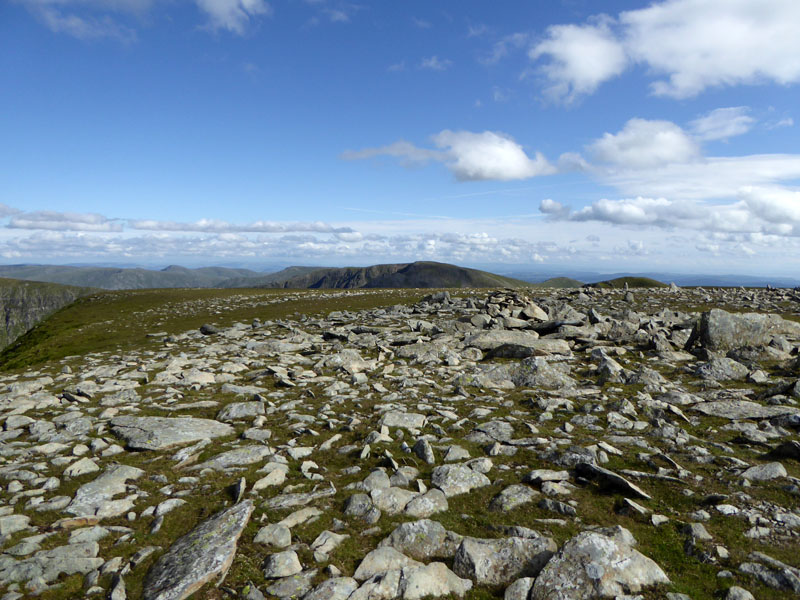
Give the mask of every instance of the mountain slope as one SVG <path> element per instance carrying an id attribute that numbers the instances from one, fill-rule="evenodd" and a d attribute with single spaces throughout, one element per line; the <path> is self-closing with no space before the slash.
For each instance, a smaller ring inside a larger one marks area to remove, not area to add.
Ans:
<path id="1" fill-rule="evenodd" d="M 80 297 L 96 291 L 86 288 L 80 288 L 49 283 L 32 282 L 9 279 L 0 279 L 0 334 L 0 349 L 6 347 L 46 317 Z"/>

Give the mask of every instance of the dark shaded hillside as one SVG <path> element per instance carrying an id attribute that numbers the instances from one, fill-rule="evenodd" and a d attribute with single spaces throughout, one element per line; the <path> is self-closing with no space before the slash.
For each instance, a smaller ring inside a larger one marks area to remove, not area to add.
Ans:
<path id="1" fill-rule="evenodd" d="M 80 297 L 88 294 L 95 290 L 48 283 L 31 282 L 9 279 L 0 279 L 0 317 L 2 321 L 0 328 L 0 348 L 4 348 L 28 331 L 45 318 L 59 309 L 71 303 Z"/>
<path id="2" fill-rule="evenodd" d="M 297 289 L 342 289 L 365 288 L 445 288 L 530 287 L 529 283 L 483 271 L 442 263 L 421 261 L 412 263 L 375 265 L 366 267 L 326 268 L 314 269 L 293 277 L 283 278 L 276 277 L 273 281 L 262 284 L 258 287 Z"/>

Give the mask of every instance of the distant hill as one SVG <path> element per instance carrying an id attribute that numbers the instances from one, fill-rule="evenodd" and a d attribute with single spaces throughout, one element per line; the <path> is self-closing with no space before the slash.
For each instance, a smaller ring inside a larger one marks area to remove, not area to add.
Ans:
<path id="1" fill-rule="evenodd" d="M 12 265 L 0 267 L 0 277 L 84 287 L 91 287 L 112 290 L 154 288 L 210 288 L 227 279 L 263 276 L 263 274 L 249 269 L 237 269 L 221 267 L 208 267 L 193 269 L 177 266 L 169 266 L 161 270 L 154 270 L 139 268 L 85 267 L 48 265 Z"/>
<path id="2" fill-rule="evenodd" d="M 531 287 L 530 283 L 482 271 L 443 263 L 422 261 L 413 263 L 376 265 L 367 267 L 323 268 L 311 268 L 304 272 L 302 267 L 293 267 L 272 275 L 236 283 L 238 287 L 258 287 L 303 289 L 308 288 L 457 288 L 508 287 L 516 288 Z M 218 287 L 230 287 L 232 282 L 223 282 Z"/>
<path id="3" fill-rule="evenodd" d="M 48 283 L 33 282 L 11 279 L 0 278 L 0 345 L 0 349 L 6 347 L 52 313 L 74 301 L 78 298 L 96 291 L 91 289 Z"/>
<path id="4" fill-rule="evenodd" d="M 542 288 L 577 288 L 582 287 L 586 284 L 580 281 L 566 277 L 554 277 L 538 283 L 530 284 L 531 287 Z"/>
<path id="5" fill-rule="evenodd" d="M 668 287 L 668 284 L 646 277 L 629 277 L 621 277 L 609 280 L 588 284 L 588 287 L 621 289 L 626 287 L 631 288 L 653 288 Z"/>

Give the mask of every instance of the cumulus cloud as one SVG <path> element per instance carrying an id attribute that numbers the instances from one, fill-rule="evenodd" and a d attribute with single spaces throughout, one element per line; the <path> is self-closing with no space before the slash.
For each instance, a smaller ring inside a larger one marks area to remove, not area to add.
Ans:
<path id="1" fill-rule="evenodd" d="M 695 96 L 708 88 L 769 82 L 786 85 L 800 81 L 800 38 L 797 34 L 797 25 L 800 21 L 800 3 L 793 0 L 662 0 L 645 8 L 622 12 L 614 19 L 602 15 L 584 24 L 559 25 L 548 28 L 544 39 L 530 50 L 531 60 L 543 62 L 540 67 L 548 82 L 546 94 L 568 102 L 583 94 L 590 94 L 603 82 L 617 76 L 634 63 L 645 66 L 649 75 L 664 76 L 651 83 L 651 90 L 657 95 L 681 98 Z"/>
<path id="2" fill-rule="evenodd" d="M 701 140 L 714 140 L 725 139 L 746 133 L 752 128 L 756 120 L 747 114 L 750 108 L 743 106 L 738 107 L 718 108 L 690 122 L 691 129 L 695 137 Z"/>
<path id="3" fill-rule="evenodd" d="M 57 231 L 118 232 L 123 230 L 122 224 L 116 219 L 111 219 L 99 214 L 93 214 L 65 213 L 53 211 L 33 211 L 35 212 L 15 213 L 9 221 L 7 227 L 13 229 L 35 229 Z"/>
<path id="4" fill-rule="evenodd" d="M 533 158 L 529 157 L 521 146 L 508 135 L 499 132 L 485 131 L 480 133 L 444 130 L 432 137 L 433 144 L 441 150 L 433 150 L 420 148 L 408 142 L 402 141 L 386 146 L 342 153 L 342 158 L 349 160 L 371 158 L 376 156 L 387 155 L 402 159 L 408 163 L 422 163 L 430 161 L 443 162 L 459 181 L 494 180 L 503 181 L 525 179 L 540 175 L 553 174 L 556 170 L 541 153 L 536 152 Z"/>
<path id="5" fill-rule="evenodd" d="M 793 0 L 763 0 L 757 3 L 747 0 L 668 0 L 640 10 L 623 12 L 619 17 L 625 32 L 625 44 L 632 55 L 655 71 L 666 75 L 667 79 L 657 81 L 652 84 L 653 93 L 680 98 L 690 97 L 710 87 L 757 83 L 768 80 L 783 84 L 800 81 L 800 38 L 797 34 L 797 25 L 800 21 L 800 4 Z"/>
<path id="6" fill-rule="evenodd" d="M 542 67 L 542 71 L 548 82 L 547 95 L 554 99 L 570 102 L 582 95 L 593 93 L 601 83 L 622 73 L 628 65 L 628 59 L 621 43 L 617 40 L 610 27 L 610 19 L 603 17 L 594 24 L 580 25 L 556 25 L 548 28 L 544 39 L 530 49 L 529 56 L 534 61 L 544 57 L 548 60 Z"/>
<path id="7" fill-rule="evenodd" d="M 488 131 L 480 133 L 444 130 L 432 138 L 434 142 L 439 148 L 444 148 L 449 158 L 448 166 L 458 180 L 507 180 L 524 179 L 540 175 L 552 174 L 556 171 L 538 151 L 533 158 L 528 157 L 523 148 L 510 137 L 504 134 Z"/>
<path id="8" fill-rule="evenodd" d="M 667 121 L 634 118 L 628 121 L 620 132 L 616 134 L 607 133 L 589 146 L 589 150 L 599 161 L 632 168 L 642 168 L 658 166 L 671 163 L 685 163 L 697 158 L 700 153 L 696 142 L 674 123 Z"/>

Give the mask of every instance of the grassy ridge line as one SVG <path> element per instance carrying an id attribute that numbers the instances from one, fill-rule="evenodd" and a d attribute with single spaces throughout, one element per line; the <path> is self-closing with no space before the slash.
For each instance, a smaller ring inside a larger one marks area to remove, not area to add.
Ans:
<path id="1" fill-rule="evenodd" d="M 204 323 L 212 322 L 224 327 L 237 322 L 250 322 L 254 319 L 268 320 L 284 318 L 294 314 L 324 314 L 336 310 L 358 310 L 390 305 L 416 302 L 431 290 L 359 290 L 355 291 L 307 290 L 297 291 L 258 289 L 149 289 L 141 290 L 102 292 L 82 298 L 53 314 L 0 353 L 0 369 L 6 371 L 24 369 L 47 362 L 89 353 L 163 347 L 160 336 L 148 337 L 148 333 L 175 334 L 200 327 Z"/>

